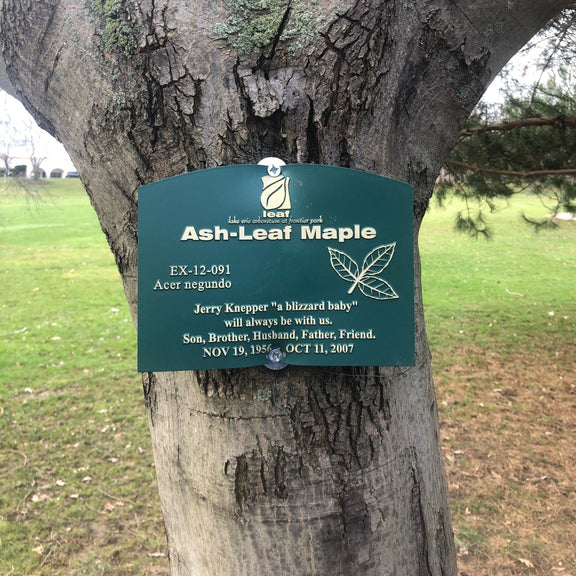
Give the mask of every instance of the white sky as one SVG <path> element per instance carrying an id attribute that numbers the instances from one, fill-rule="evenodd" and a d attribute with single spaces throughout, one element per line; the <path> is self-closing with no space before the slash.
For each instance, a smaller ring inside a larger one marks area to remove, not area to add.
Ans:
<path id="1" fill-rule="evenodd" d="M 519 52 L 510 60 L 503 71 L 509 71 L 511 77 L 522 85 L 523 87 L 532 85 L 540 79 L 539 60 L 540 51 L 536 48 L 527 53 Z M 503 103 L 504 99 L 501 92 L 504 87 L 503 75 L 501 72 L 494 80 L 487 89 L 482 98 L 483 102 L 498 104 Z"/>
<path id="2" fill-rule="evenodd" d="M 63 145 L 43 130 L 39 128 L 35 121 L 21 103 L 4 91 L 0 91 L 0 148 L 5 146 L 5 140 L 16 134 L 17 141 L 10 144 L 10 155 L 17 157 L 30 157 L 30 151 L 25 142 L 27 138 L 33 137 L 35 145 L 35 155 L 39 157 L 49 157 L 55 160 L 61 160 L 67 164 L 72 164 Z"/>

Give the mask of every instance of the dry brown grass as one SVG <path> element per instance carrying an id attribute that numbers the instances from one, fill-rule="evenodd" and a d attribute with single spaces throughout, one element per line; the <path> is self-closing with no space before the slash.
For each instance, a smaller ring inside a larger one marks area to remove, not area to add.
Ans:
<path id="1" fill-rule="evenodd" d="M 440 411 L 443 447 L 451 497 L 452 511 L 461 576 L 555 575 L 576 576 L 576 351 L 574 345 L 555 347 L 549 343 L 540 352 L 503 356 L 501 352 L 467 348 L 451 350 L 436 360 L 436 383 Z"/>

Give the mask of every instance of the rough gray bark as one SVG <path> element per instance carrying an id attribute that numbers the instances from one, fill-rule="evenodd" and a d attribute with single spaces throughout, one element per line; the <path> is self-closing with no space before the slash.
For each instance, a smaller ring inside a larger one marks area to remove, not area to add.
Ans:
<path id="1" fill-rule="evenodd" d="M 124 0 L 119 14 L 96 17 L 99 0 L 0 0 L 0 84 L 21 99 L 40 124 L 64 143 L 78 169 L 117 260 L 132 313 L 136 315 L 137 190 L 140 185 L 186 171 L 218 165 L 254 162 L 270 154 L 292 162 L 316 162 L 367 170 L 412 183 L 415 188 L 416 235 L 441 164 L 475 102 L 501 67 L 548 19 L 571 3 L 565 0 L 503 1 L 438 0 L 406 2 L 381 0 L 335 0 L 268 2 L 282 8 L 264 47 L 241 54 L 233 45 L 243 27 L 263 14 L 254 11 L 233 36 L 229 27 L 240 1 Z M 419 264 L 416 257 L 417 361 L 412 368 L 321 369 L 290 367 L 278 373 L 261 368 L 190 373 L 154 373 L 143 377 L 173 576 L 266 575 L 272 574 L 455 575 L 455 556 L 421 298 Z M 134 50 L 110 34 L 113 19 L 126 25 Z"/>

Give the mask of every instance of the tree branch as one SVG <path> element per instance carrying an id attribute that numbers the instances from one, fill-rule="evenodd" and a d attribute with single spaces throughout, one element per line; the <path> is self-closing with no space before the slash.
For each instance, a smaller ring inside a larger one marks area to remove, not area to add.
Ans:
<path id="1" fill-rule="evenodd" d="M 508 132 L 518 128 L 527 127 L 547 126 L 560 127 L 576 127 L 576 117 L 567 117 L 559 115 L 559 116 L 540 118 L 524 118 L 512 121 L 486 125 L 482 126 L 466 128 L 460 131 L 460 137 L 464 138 L 487 132 Z"/>
<path id="2" fill-rule="evenodd" d="M 484 168 L 477 165 L 471 165 L 456 161 L 446 160 L 445 164 L 449 166 L 451 165 L 459 168 L 463 168 L 478 173 L 491 174 L 524 178 L 533 178 L 549 176 L 568 175 L 572 175 L 576 176 L 576 169 L 541 170 L 531 171 L 520 171 L 496 169 Z"/>

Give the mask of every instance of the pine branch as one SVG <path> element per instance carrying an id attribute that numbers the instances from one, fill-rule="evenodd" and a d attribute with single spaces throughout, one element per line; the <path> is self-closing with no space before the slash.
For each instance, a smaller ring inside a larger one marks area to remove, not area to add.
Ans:
<path id="1" fill-rule="evenodd" d="M 576 176 L 576 169 L 541 170 L 531 171 L 520 171 L 496 169 L 485 168 L 477 165 L 473 165 L 451 160 L 445 160 L 447 165 L 465 169 L 477 173 L 490 174 L 514 177 L 527 178 L 535 178 L 548 176 L 571 175 Z"/>
<path id="2" fill-rule="evenodd" d="M 576 127 L 576 117 L 567 117 L 559 115 L 558 116 L 542 118 L 524 118 L 512 121 L 485 125 L 486 126 L 471 127 L 461 130 L 460 137 L 464 138 L 487 132 L 509 132 L 518 128 L 529 127 L 547 126 L 560 127 Z"/>

